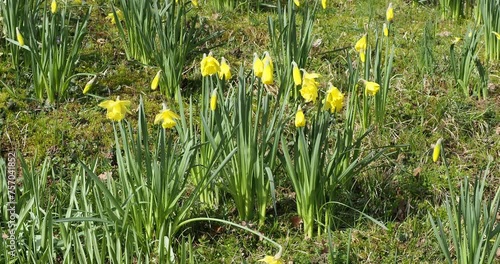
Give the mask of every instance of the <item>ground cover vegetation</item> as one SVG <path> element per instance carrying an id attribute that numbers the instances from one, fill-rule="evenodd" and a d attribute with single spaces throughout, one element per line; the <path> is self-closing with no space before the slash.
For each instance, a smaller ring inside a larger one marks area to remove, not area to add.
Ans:
<path id="1" fill-rule="evenodd" d="M 500 261 L 500 13 L 500 0 L 379 1 L 287 0 L 277 1 L 205 0 L 0 0 L 0 86 L 0 190 L 0 234 L 0 263 L 257 263 L 496 263 Z M 9 179 L 16 170 L 16 180 Z"/>

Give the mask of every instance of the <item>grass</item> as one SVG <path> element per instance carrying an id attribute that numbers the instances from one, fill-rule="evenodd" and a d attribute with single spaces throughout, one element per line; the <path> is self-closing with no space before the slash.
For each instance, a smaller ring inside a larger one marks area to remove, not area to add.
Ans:
<path id="1" fill-rule="evenodd" d="M 394 68 L 388 100 L 385 132 L 378 137 L 370 139 L 370 146 L 399 145 L 405 146 L 387 153 L 386 159 L 379 160 L 374 166 L 355 177 L 353 188 L 341 196 L 341 201 L 385 223 L 388 228 L 385 232 L 350 209 L 335 207 L 339 220 L 332 232 L 332 240 L 339 262 L 364 263 L 444 263 L 445 259 L 440 251 L 427 215 L 429 211 L 444 219 L 447 213 L 443 205 L 449 192 L 443 164 L 432 162 L 432 146 L 440 137 L 444 139 L 452 184 L 459 187 L 462 177 L 478 175 L 487 166 L 489 154 L 498 161 L 500 150 L 500 69 L 498 60 L 487 64 L 491 78 L 488 98 L 479 100 L 473 97 L 465 97 L 455 86 L 449 55 L 449 47 L 455 37 L 464 37 L 470 20 L 440 20 L 440 12 L 436 6 L 415 4 L 401 0 L 394 0 L 395 20 L 392 26 L 395 49 Z M 13 146 L 39 169 L 45 158 L 49 159 L 53 167 L 53 181 L 47 181 L 48 194 L 63 199 L 66 182 L 77 174 L 79 159 L 91 165 L 97 157 L 102 171 L 117 170 L 113 154 L 113 127 L 97 104 L 100 98 L 80 95 L 87 78 L 77 78 L 70 84 L 68 98 L 54 109 L 36 101 L 29 82 L 21 79 L 19 86 L 11 68 L 6 42 L 2 39 L 0 46 L 0 74 L 3 82 L 17 90 L 14 96 L 5 89 L 0 90 L 0 148 L 2 155 Z M 157 70 L 133 61 L 127 61 L 117 31 L 104 17 L 112 10 L 107 1 L 86 1 L 94 6 L 76 72 L 100 74 L 91 93 L 97 96 L 114 98 L 118 95 L 138 106 L 139 96 L 143 96 L 148 120 L 153 120 L 163 100 L 173 104 L 175 99 L 150 91 L 149 84 Z M 384 22 L 386 1 L 336 1 L 326 10 L 317 10 L 312 41 L 321 39 L 321 44 L 313 48 L 306 68 L 321 73 L 320 84 L 345 79 L 345 64 L 348 51 L 353 56 L 353 44 L 364 34 L 364 25 L 370 20 Z M 302 226 L 297 217 L 294 190 L 281 169 L 282 175 L 276 175 L 277 216 L 270 207 L 264 225 L 258 228 L 256 222 L 240 223 L 229 195 L 221 196 L 224 206 L 215 211 L 208 210 L 201 213 L 239 223 L 257 230 L 284 246 L 283 260 L 298 263 L 327 263 L 330 252 L 327 234 L 304 241 Z M 205 46 L 218 46 L 211 51 L 218 57 L 224 56 L 231 64 L 234 76 L 240 66 L 250 70 L 254 52 L 260 53 L 271 48 L 267 31 L 267 16 L 277 16 L 265 7 L 259 11 L 242 9 L 220 11 L 210 7 L 197 9 L 198 15 L 207 22 L 203 26 L 209 32 L 223 31 L 222 35 Z M 190 226 L 183 234 L 191 235 L 194 263 L 251 263 L 274 250 L 273 246 L 246 232 L 224 225 L 202 222 Z M 429 20 L 433 21 L 435 36 L 431 49 L 434 57 L 433 74 L 426 73 L 417 66 L 425 27 Z M 201 77 L 199 66 L 202 54 L 186 63 L 181 88 L 188 95 L 199 95 L 201 91 Z M 500 164 L 495 160 L 490 166 L 491 173 L 487 178 L 486 197 L 491 196 L 499 182 Z M 338 87 L 345 92 L 348 84 L 339 83 Z M 0 231 L 6 233 L 6 226 L 2 221 Z"/>

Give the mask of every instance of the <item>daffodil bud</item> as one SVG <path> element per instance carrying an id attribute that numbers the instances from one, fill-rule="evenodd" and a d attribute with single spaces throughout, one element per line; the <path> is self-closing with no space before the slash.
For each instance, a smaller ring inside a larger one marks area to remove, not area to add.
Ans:
<path id="1" fill-rule="evenodd" d="M 154 78 L 151 83 L 151 88 L 152 90 L 156 90 L 158 87 L 161 74 L 161 70 L 159 70 L 156 74 Z"/>
<path id="2" fill-rule="evenodd" d="M 230 71 L 230 67 L 227 63 L 224 57 L 221 58 L 220 70 L 218 73 L 220 79 L 222 79 L 229 80 L 231 77 L 232 76 Z"/>
<path id="3" fill-rule="evenodd" d="M 56 0 L 52 0 L 51 5 L 51 13 L 53 14 L 57 12 L 57 4 Z"/>
<path id="4" fill-rule="evenodd" d="M 394 13 L 392 5 L 392 3 L 390 3 L 387 9 L 386 14 L 386 19 L 388 22 L 392 22 L 394 18 Z"/>
<path id="5" fill-rule="evenodd" d="M 442 146 L 442 138 L 440 138 L 436 143 L 433 150 L 433 161 L 436 162 L 437 162 L 438 159 L 440 155 Z"/>
<path id="6" fill-rule="evenodd" d="M 300 71 L 297 64 L 294 62 L 292 62 L 292 67 L 293 67 L 292 71 L 293 79 L 296 87 L 302 84 L 302 80 Z"/>
<path id="7" fill-rule="evenodd" d="M 264 68 L 262 76 L 262 83 L 269 85 L 273 84 L 273 75 L 272 66 L 271 66 L 269 61 L 266 61 L 264 65 Z"/>
<path id="8" fill-rule="evenodd" d="M 215 111 L 216 110 L 217 98 L 217 89 L 214 89 L 212 92 L 210 100 L 210 107 L 211 111 Z"/>
<path id="9" fill-rule="evenodd" d="M 24 46 L 25 45 L 23 36 L 22 35 L 20 32 L 18 27 L 16 27 L 16 35 L 17 41 L 18 41 L 20 46 Z"/>
<path id="10" fill-rule="evenodd" d="M 264 67 L 264 65 L 262 61 L 255 52 L 254 54 L 253 67 L 253 71 L 255 76 L 261 78 L 263 73 Z"/>
<path id="11" fill-rule="evenodd" d="M 97 77 L 97 75 L 96 75 L 89 81 L 88 81 L 84 88 L 83 93 L 84 94 L 86 94 L 92 87 Z"/>
<path id="12" fill-rule="evenodd" d="M 300 105 L 299 106 L 296 113 L 295 120 L 295 125 L 297 128 L 302 127 L 304 127 L 306 123 L 305 116 Z"/>

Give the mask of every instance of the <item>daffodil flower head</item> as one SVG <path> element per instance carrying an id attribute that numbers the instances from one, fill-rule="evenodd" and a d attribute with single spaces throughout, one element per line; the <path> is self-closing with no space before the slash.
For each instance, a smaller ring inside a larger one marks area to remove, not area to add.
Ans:
<path id="1" fill-rule="evenodd" d="M 339 90 L 338 88 L 330 84 L 330 87 L 328 91 L 326 97 L 324 101 L 324 109 L 326 110 L 330 110 L 331 113 L 340 112 L 343 106 L 344 96 Z"/>
<path id="2" fill-rule="evenodd" d="M 156 90 L 158 88 L 161 75 L 161 70 L 159 70 L 156 74 L 151 83 L 151 88 L 152 90 Z"/>
<path id="3" fill-rule="evenodd" d="M 176 120 L 180 119 L 180 116 L 175 113 L 171 110 L 167 108 L 165 103 L 163 103 L 163 109 L 160 113 L 156 115 L 154 122 L 154 124 L 157 124 L 161 122 L 162 126 L 164 129 L 168 129 L 173 128 L 176 124 Z"/>
<path id="4" fill-rule="evenodd" d="M 203 77 L 209 75 L 209 76 L 219 72 L 220 70 L 220 65 L 218 61 L 213 57 L 211 51 L 208 55 L 208 57 L 205 53 L 201 62 L 201 72 Z"/>
<path id="5" fill-rule="evenodd" d="M 258 260 L 258 261 L 267 263 L 268 264 L 284 264 L 284 262 L 280 259 L 276 259 L 275 257 L 271 256 L 266 256 L 262 259 Z"/>
<path id="6" fill-rule="evenodd" d="M 302 80 L 300 71 L 297 64 L 293 61 L 292 64 L 293 70 L 292 68 L 292 73 L 295 86 L 298 86 L 302 84 Z"/>
<path id="7" fill-rule="evenodd" d="M 456 44 L 462 40 L 461 38 L 457 37 L 456 36 L 452 42 L 452 44 Z"/>
<path id="8" fill-rule="evenodd" d="M 122 11 L 118 9 L 117 8 L 115 12 L 119 22 L 123 21 L 124 17 L 124 15 Z M 106 18 L 109 20 L 110 20 L 111 24 L 116 24 L 116 20 L 114 15 L 113 13 L 109 13 Z"/>
<path id="9" fill-rule="evenodd" d="M 124 118 L 127 111 L 131 104 L 131 102 L 127 100 L 120 100 L 118 96 L 116 100 L 116 101 L 111 100 L 107 100 L 99 104 L 100 107 L 107 109 L 107 112 L 106 117 L 111 120 L 116 121 L 120 121 Z"/>
<path id="10" fill-rule="evenodd" d="M 265 66 L 266 62 L 269 62 L 269 66 L 271 67 L 271 71 L 274 71 L 273 61 L 272 61 L 271 57 L 267 51 L 264 52 L 264 57 L 263 62 Z"/>
<path id="11" fill-rule="evenodd" d="M 230 67 L 227 63 L 224 57 L 222 57 L 221 60 L 220 66 L 220 70 L 218 73 L 219 77 L 222 81 L 222 79 L 228 80 L 230 79 L 232 75 L 231 74 Z"/>
<path id="12" fill-rule="evenodd" d="M 24 46 L 25 45 L 23 36 L 22 35 L 20 32 L 18 27 L 16 27 L 16 35 L 17 41 L 18 41 L 20 46 Z"/>
<path id="13" fill-rule="evenodd" d="M 255 76 L 261 78 L 263 73 L 264 68 L 264 64 L 262 60 L 258 57 L 257 53 L 254 53 L 253 67 L 253 71 Z"/>
<path id="14" fill-rule="evenodd" d="M 53 14 L 57 12 L 57 4 L 56 0 L 52 0 L 51 5 L 51 13 Z"/>
<path id="15" fill-rule="evenodd" d="M 262 83 L 269 85 L 273 84 L 273 69 L 272 65 L 270 61 L 264 59 L 264 67 L 262 77 Z"/>
<path id="16" fill-rule="evenodd" d="M 440 155 L 442 146 L 442 138 L 440 138 L 436 143 L 433 150 L 433 162 L 437 162 L 438 159 Z"/>
<path id="17" fill-rule="evenodd" d="M 199 5 L 198 6 L 198 1 L 196 0 L 192 0 L 191 2 L 194 7 L 198 7 Z"/>
<path id="18" fill-rule="evenodd" d="M 386 19 L 388 22 L 392 22 L 394 18 L 394 13 L 392 5 L 392 3 L 389 3 L 389 5 L 386 12 Z"/>
<path id="19" fill-rule="evenodd" d="M 210 103 L 210 107 L 211 111 L 215 111 L 216 110 L 217 98 L 217 89 L 214 89 L 211 94 Z"/>
<path id="20" fill-rule="evenodd" d="M 309 73 L 304 70 L 303 71 L 304 73 L 302 79 L 302 87 L 299 91 L 306 102 L 311 102 L 315 103 L 318 96 L 318 83 L 315 79 L 319 77 L 320 77 L 320 75 L 316 73 Z"/>
<path id="21" fill-rule="evenodd" d="M 492 34 L 494 34 L 499 41 L 500 39 L 500 33 L 493 31 L 492 30 Z"/>
<path id="22" fill-rule="evenodd" d="M 383 33 L 385 37 L 388 37 L 389 33 L 389 30 L 386 23 L 384 23 L 383 26 Z"/>
<path id="23" fill-rule="evenodd" d="M 367 34 L 365 34 L 356 42 L 355 46 L 355 50 L 358 52 L 359 52 L 363 51 L 367 49 Z"/>
<path id="24" fill-rule="evenodd" d="M 297 128 L 305 126 L 306 122 L 305 116 L 300 105 L 299 104 L 295 117 L 295 125 Z"/>
<path id="25" fill-rule="evenodd" d="M 375 82 L 371 82 L 369 81 L 363 80 L 365 87 L 365 92 L 370 95 L 375 96 L 378 92 L 380 88 L 380 85 Z"/>
<path id="26" fill-rule="evenodd" d="M 83 93 L 84 94 L 88 93 L 92 87 L 97 77 L 97 75 L 95 75 L 92 79 L 88 81 L 84 88 Z"/>
<path id="27" fill-rule="evenodd" d="M 327 5 L 327 0 L 322 0 L 322 8 L 325 9 L 326 9 Z"/>
<path id="28" fill-rule="evenodd" d="M 82 5 L 82 0 L 73 0 L 73 4 L 78 5 Z"/>
<path id="29" fill-rule="evenodd" d="M 300 7 L 300 1 L 298 0 L 294 0 L 294 4 L 298 7 Z"/>
<path id="30" fill-rule="evenodd" d="M 365 62 L 367 45 L 367 34 L 364 34 L 362 38 L 357 41 L 355 45 L 355 50 L 359 53 L 361 61 L 364 62 Z"/>

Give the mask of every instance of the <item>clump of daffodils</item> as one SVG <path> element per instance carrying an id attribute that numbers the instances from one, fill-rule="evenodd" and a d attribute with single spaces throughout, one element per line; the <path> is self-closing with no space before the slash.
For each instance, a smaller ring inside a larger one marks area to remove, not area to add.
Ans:
<path id="1" fill-rule="evenodd" d="M 261 78 L 262 83 L 269 85 L 273 84 L 274 79 L 273 78 L 274 67 L 273 62 L 268 52 L 264 52 L 264 58 L 260 59 L 256 53 L 254 53 L 253 67 L 252 67 L 254 74 L 255 77 L 257 77 Z"/>
<path id="2" fill-rule="evenodd" d="M 200 64 L 200 69 L 203 77 L 208 76 L 210 76 L 214 74 L 218 74 L 219 78 L 223 80 L 228 80 L 232 77 L 229 65 L 224 57 L 221 58 L 221 63 L 219 63 L 219 61 L 213 57 L 211 51 L 208 55 L 204 54 L 202 60 Z"/>

